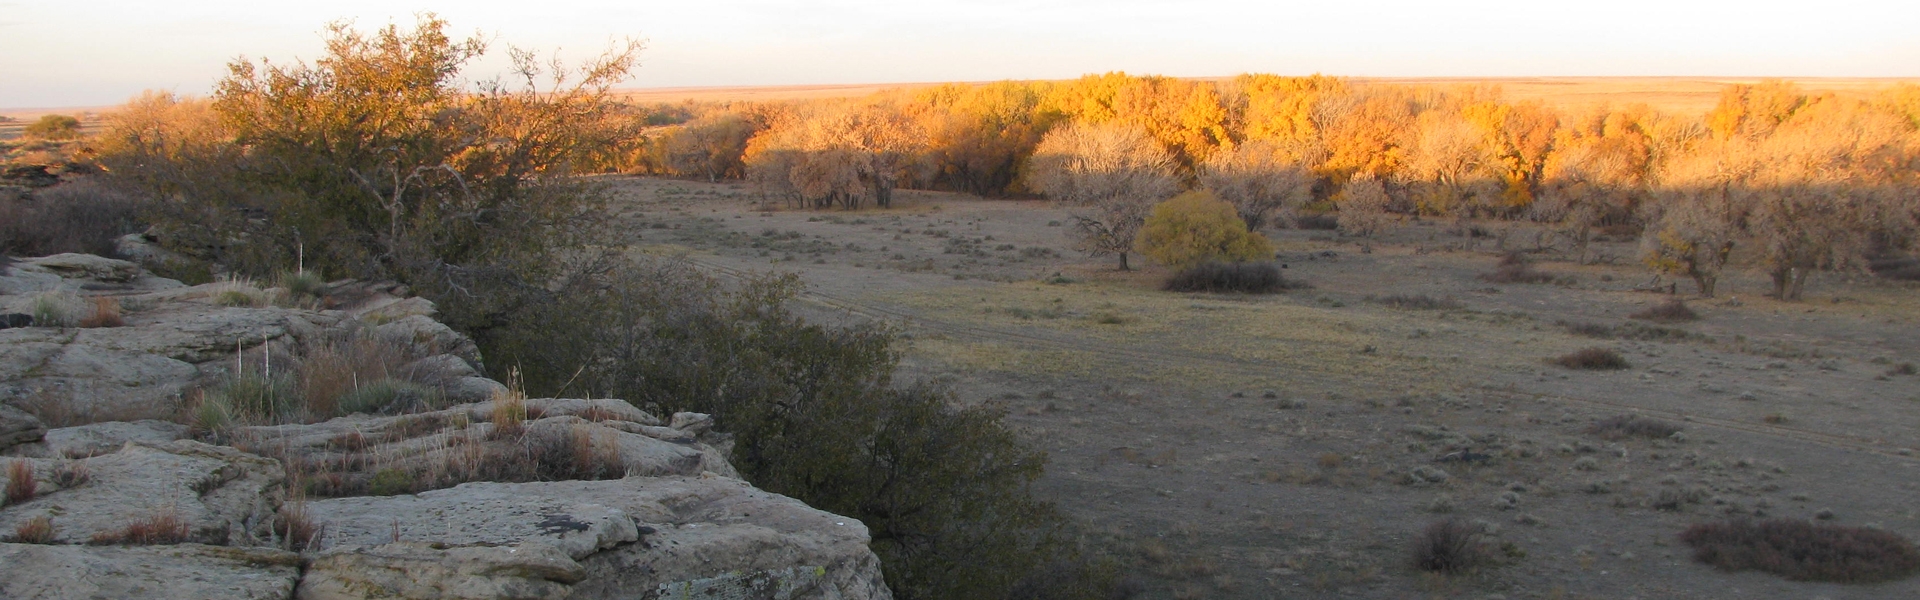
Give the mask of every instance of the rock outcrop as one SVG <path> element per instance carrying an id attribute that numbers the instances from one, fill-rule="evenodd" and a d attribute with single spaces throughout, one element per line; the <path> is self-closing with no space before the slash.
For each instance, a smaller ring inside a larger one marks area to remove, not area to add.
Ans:
<path id="1" fill-rule="evenodd" d="M 752 487 L 724 460 L 732 444 L 707 415 L 681 412 L 663 420 L 618 399 L 521 399 L 484 374 L 473 342 L 433 319 L 434 306 L 396 286 L 336 281 L 324 297 L 285 302 L 284 292 L 229 283 L 189 286 L 153 276 L 133 263 L 85 255 L 58 255 L 0 266 L 0 466 L 25 494 L 0 505 L 0 598 L 439 599 L 571 598 L 890 599 L 864 525 Z M 344 361 L 339 340 L 366 343 L 412 386 L 431 387 L 433 404 L 380 400 L 363 406 L 406 414 L 353 414 L 312 423 L 191 428 L 181 423 L 185 398 L 231 377 L 236 368 L 295 369 L 327 351 Z M 80 327 L 80 313 L 110 309 L 120 318 Z M 165 251 L 122 240 L 151 258 Z"/>
<path id="2" fill-rule="evenodd" d="M 328 528 L 328 547 L 317 554 L 299 588 L 299 598 L 493 598 L 506 589 L 528 598 L 889 598 L 875 557 L 867 547 L 868 533 L 860 522 L 816 510 L 792 499 L 758 490 L 737 479 L 709 476 L 506 484 L 474 483 L 412 496 L 331 499 L 307 504 L 308 515 Z"/>

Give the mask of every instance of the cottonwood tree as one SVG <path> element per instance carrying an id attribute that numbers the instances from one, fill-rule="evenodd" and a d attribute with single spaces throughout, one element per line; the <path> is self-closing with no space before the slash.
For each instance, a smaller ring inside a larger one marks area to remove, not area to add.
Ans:
<path id="1" fill-rule="evenodd" d="M 815 208 L 838 206 L 854 210 L 870 200 L 878 207 L 890 207 L 893 190 L 910 167 L 921 136 L 916 123 L 891 107 L 872 105 L 831 106 L 808 114 L 797 115 L 775 125 L 751 142 L 746 158 L 750 179 L 764 186 L 762 191 L 809 203 Z"/>
<path id="2" fill-rule="evenodd" d="M 1907 175 L 1900 168 L 1913 151 L 1906 139 L 1908 124 L 1887 112 L 1870 110 L 1856 102 L 1831 99 L 1807 108 L 1758 142 L 1756 160 L 1766 168 L 1756 170 L 1746 184 L 1753 196 L 1750 230 L 1758 239 L 1775 296 L 1783 300 L 1801 299 L 1808 276 L 1815 271 L 1857 267 L 1875 232 L 1910 228 L 1910 214 L 1899 206 L 1905 191 L 1901 185 Z"/>
<path id="3" fill-rule="evenodd" d="M 1307 167 L 1293 160 L 1274 143 L 1265 141 L 1251 141 L 1232 148 L 1215 151 L 1198 169 L 1198 182 L 1218 198 L 1231 204 L 1248 231 L 1259 231 L 1279 211 L 1299 206 L 1311 200 L 1311 191 L 1315 178 Z"/>
<path id="4" fill-rule="evenodd" d="M 1069 207 L 1075 223 L 1073 230 L 1078 248 L 1095 256 L 1118 254 L 1120 270 L 1129 270 L 1128 253 L 1133 249 L 1135 238 L 1152 205 L 1176 192 L 1175 163 L 1171 156 L 1142 129 L 1120 125 L 1085 125 L 1076 123 L 1054 129 L 1039 143 L 1029 164 L 1027 186 Z"/>
<path id="5" fill-rule="evenodd" d="M 712 183 L 724 178 L 744 176 L 743 156 L 748 142 L 758 130 L 757 126 L 744 115 L 729 112 L 694 120 L 666 134 L 661 141 L 664 146 L 668 166 L 680 174 L 702 176 Z"/>
<path id="6" fill-rule="evenodd" d="M 1641 245 L 1644 263 L 1658 272 L 1692 279 L 1702 297 L 1715 297 L 1720 276 L 1743 232 L 1750 205 L 1750 194 L 1743 186 L 1754 166 L 1747 145 L 1721 143 L 1670 166 L 1655 202 L 1649 205 L 1648 226 L 1642 234 Z"/>

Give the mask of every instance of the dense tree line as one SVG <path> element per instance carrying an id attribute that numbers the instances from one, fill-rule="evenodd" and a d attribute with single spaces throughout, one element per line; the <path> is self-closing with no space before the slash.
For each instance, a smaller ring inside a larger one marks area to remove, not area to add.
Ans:
<path id="1" fill-rule="evenodd" d="M 1499 219 L 1537 223 L 1553 231 L 1554 244 L 1582 263 L 1593 257 L 1588 245 L 1603 233 L 1643 233 L 1643 259 L 1659 272 L 1692 279 L 1702 294 L 1713 295 L 1719 271 L 1737 252 L 1753 256 L 1772 276 L 1777 297 L 1798 298 L 1809 272 L 1854 267 L 1866 256 L 1910 249 L 1920 208 L 1914 199 L 1920 135 L 1920 86 L 1900 85 L 1867 99 L 1810 93 L 1783 81 L 1729 85 L 1715 109 L 1704 115 L 1668 115 L 1642 105 L 1569 111 L 1537 102 L 1507 102 L 1489 86 L 1422 87 L 1364 83 L 1333 77 L 1250 74 L 1216 82 L 1109 73 L 1069 81 L 1007 82 L 888 91 L 858 99 L 708 108 L 718 114 L 661 132 L 668 147 L 690 137 L 708 139 L 719 123 L 734 123 L 724 153 L 696 153 L 698 160 L 659 163 L 656 173 L 747 179 L 771 199 L 812 207 L 885 206 L 893 188 L 947 189 L 989 196 L 1040 194 L 1074 207 L 1079 246 L 1090 253 L 1118 255 L 1124 267 L 1136 232 L 1151 207 L 1185 189 L 1203 188 L 1232 205 L 1250 229 L 1287 224 L 1290 214 L 1334 213 L 1345 230 L 1371 237 L 1399 218 Z"/>

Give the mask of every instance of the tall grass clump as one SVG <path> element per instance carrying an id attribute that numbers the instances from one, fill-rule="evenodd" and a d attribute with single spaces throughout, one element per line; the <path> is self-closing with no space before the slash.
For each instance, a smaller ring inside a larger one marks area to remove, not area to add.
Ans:
<path id="1" fill-rule="evenodd" d="M 37 482 L 35 478 L 31 461 L 23 459 L 18 459 L 9 462 L 6 472 L 8 481 L 5 490 L 5 504 L 17 504 L 25 502 L 34 498 L 37 492 Z"/>
<path id="2" fill-rule="evenodd" d="M 1459 519 L 1450 518 L 1442 521 L 1433 522 L 1414 538 L 1412 552 L 1414 566 L 1420 570 L 1448 575 L 1468 573 L 1492 564 L 1494 560 L 1494 552 L 1478 527 Z"/>
<path id="3" fill-rule="evenodd" d="M 1162 285 L 1162 290 L 1174 292 L 1189 292 L 1264 294 L 1280 293 L 1290 286 L 1282 277 L 1278 268 L 1268 262 L 1240 262 L 1236 263 L 1206 262 L 1182 270 L 1169 277 Z"/>
<path id="4" fill-rule="evenodd" d="M 107 297 L 94 297 L 89 299 L 91 310 L 86 317 L 80 320 L 78 326 L 85 328 L 119 327 L 125 325 L 122 307 L 117 298 Z"/>
<path id="5" fill-rule="evenodd" d="M 72 292 L 45 292 L 34 297 L 31 304 L 33 322 L 35 326 L 65 328 L 79 326 L 85 312 L 85 302 Z"/>

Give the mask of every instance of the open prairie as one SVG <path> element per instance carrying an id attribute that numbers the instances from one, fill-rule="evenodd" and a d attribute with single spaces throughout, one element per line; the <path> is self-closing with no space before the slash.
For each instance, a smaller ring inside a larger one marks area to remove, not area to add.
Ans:
<path id="1" fill-rule="evenodd" d="M 1787 304 L 1764 297 L 1766 277 L 1737 268 L 1716 300 L 1685 298 L 1698 320 L 1663 323 L 1631 316 L 1674 299 L 1636 260 L 1631 239 L 1599 241 L 1599 264 L 1576 266 L 1519 223 L 1401 222 L 1369 251 L 1330 230 L 1269 231 L 1288 278 L 1306 286 L 1273 296 L 1192 295 L 1158 291 L 1159 268 L 1122 272 L 1070 249 L 1061 211 L 1047 203 L 902 190 L 892 210 L 811 211 L 761 204 L 747 185 L 620 177 L 618 215 L 649 253 L 677 255 L 720 273 L 789 272 L 804 278 L 811 310 L 823 319 L 884 320 L 905 329 L 910 373 L 952 380 L 966 402 L 1002 407 L 1022 434 L 1051 454 L 1040 492 L 1086 524 L 1097 546 L 1139 562 L 1150 598 L 1883 598 L 1920 596 L 1920 580 L 1870 585 L 1797 583 L 1755 572 L 1725 573 L 1696 562 L 1677 536 L 1691 523 L 1758 516 L 1822 519 L 1920 536 L 1920 377 L 1911 373 L 1920 347 L 1920 307 L 1915 284 L 1828 275 L 1810 284 L 1807 301 Z M 1413 568 L 1408 547 L 1426 524 L 1451 516 L 1493 532 L 1500 565 L 1472 576 L 1443 578 Z M 1485 281 L 1503 247 L 1532 252 L 1549 283 L 1514 284 Z M 1618 370 L 1575 370 L 1548 361 L 1592 346 L 1617 350 L 1629 366 Z"/>

